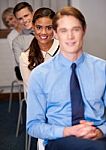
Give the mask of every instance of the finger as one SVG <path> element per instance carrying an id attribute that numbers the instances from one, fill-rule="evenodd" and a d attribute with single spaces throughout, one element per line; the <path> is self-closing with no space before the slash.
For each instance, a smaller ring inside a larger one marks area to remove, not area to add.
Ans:
<path id="1" fill-rule="evenodd" d="M 89 122 L 85 120 L 81 120 L 80 123 L 80 124 L 84 124 L 91 125 L 91 126 L 95 124 L 93 122 Z"/>
<path id="2" fill-rule="evenodd" d="M 84 123 L 85 126 L 84 127 L 79 129 L 77 133 L 77 136 L 80 137 L 85 137 L 90 138 L 94 137 L 96 132 L 96 128 L 92 126 L 85 124 Z"/>

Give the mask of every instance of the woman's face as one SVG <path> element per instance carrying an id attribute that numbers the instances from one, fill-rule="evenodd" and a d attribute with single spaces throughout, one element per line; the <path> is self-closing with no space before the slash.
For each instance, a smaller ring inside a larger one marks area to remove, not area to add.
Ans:
<path id="1" fill-rule="evenodd" d="M 7 15 L 5 18 L 6 24 L 7 24 L 9 28 L 16 28 L 18 24 L 17 20 L 14 15 L 10 14 L 11 15 Z"/>
<path id="2" fill-rule="evenodd" d="M 35 36 L 38 41 L 38 42 L 40 45 L 43 44 L 47 44 L 52 41 L 53 35 L 52 21 L 53 20 L 48 17 L 41 17 L 43 18 L 38 18 L 34 24 L 34 26 Z"/>

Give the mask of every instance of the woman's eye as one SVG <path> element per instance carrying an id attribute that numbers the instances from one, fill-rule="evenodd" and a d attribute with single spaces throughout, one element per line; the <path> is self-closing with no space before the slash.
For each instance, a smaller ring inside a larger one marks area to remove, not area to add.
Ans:
<path id="1" fill-rule="evenodd" d="M 52 29 L 52 25 L 50 26 L 48 26 L 47 29 L 50 30 Z"/>

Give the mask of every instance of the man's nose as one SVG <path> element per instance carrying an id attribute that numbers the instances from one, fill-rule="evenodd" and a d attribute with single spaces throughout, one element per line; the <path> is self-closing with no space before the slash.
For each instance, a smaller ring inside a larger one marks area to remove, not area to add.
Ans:
<path id="1" fill-rule="evenodd" d="M 69 31 L 68 33 L 68 37 L 69 39 L 73 39 L 74 35 L 72 31 Z"/>

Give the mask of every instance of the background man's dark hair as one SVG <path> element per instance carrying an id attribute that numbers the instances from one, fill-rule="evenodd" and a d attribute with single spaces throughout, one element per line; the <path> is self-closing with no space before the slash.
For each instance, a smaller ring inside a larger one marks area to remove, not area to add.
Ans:
<path id="1" fill-rule="evenodd" d="M 33 8 L 32 7 L 29 3 L 25 2 L 22 2 L 18 3 L 14 8 L 13 13 L 16 17 L 16 13 L 22 9 L 27 7 L 30 12 L 33 12 Z"/>

